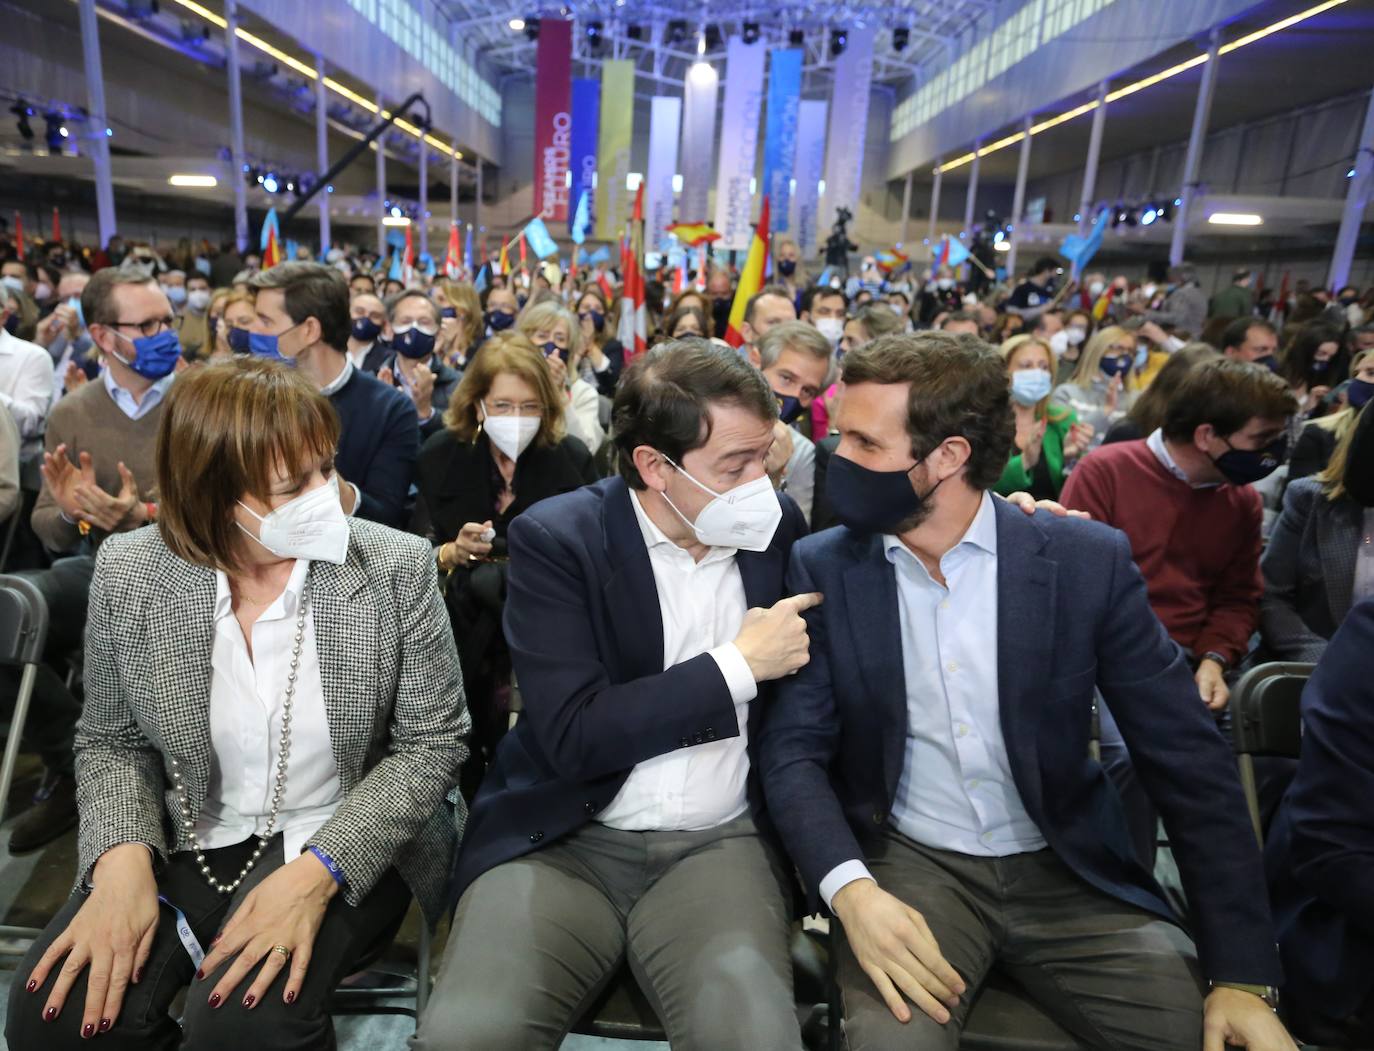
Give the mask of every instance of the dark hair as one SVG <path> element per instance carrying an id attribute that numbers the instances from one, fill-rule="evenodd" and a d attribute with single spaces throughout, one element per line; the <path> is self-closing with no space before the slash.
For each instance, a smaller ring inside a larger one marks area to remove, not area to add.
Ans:
<path id="1" fill-rule="evenodd" d="M 139 266 L 125 267 L 105 267 L 93 274 L 80 295 L 83 319 L 87 325 L 96 324 L 111 326 L 117 322 L 118 309 L 114 301 L 114 290 L 121 286 L 154 284 L 155 279 Z"/>
<path id="2" fill-rule="evenodd" d="M 1220 437 L 1226 437 L 1244 428 L 1248 421 L 1256 417 L 1268 420 L 1283 420 L 1298 411 L 1297 399 L 1283 379 L 1264 366 L 1222 357 L 1197 365 L 1183 380 L 1167 408 L 1162 425 L 1164 437 L 1176 442 L 1191 442 L 1198 426 L 1209 423 Z"/>
<path id="3" fill-rule="evenodd" d="M 940 323 L 940 330 L 942 330 L 951 322 L 973 322 L 981 331 L 981 324 L 976 314 L 968 310 L 961 309 L 948 313 Z"/>
<path id="4" fill-rule="evenodd" d="M 1334 387 L 1348 378 L 1349 356 L 1341 330 L 1332 324 L 1318 321 L 1311 321 L 1297 328 L 1282 357 L 1281 373 L 1293 387 L 1320 384 Z M 1313 368 L 1318 348 L 1328 342 L 1336 344 L 1338 349 L 1325 372 L 1318 376 L 1314 375 Z"/>
<path id="5" fill-rule="evenodd" d="M 973 336 L 931 332 L 882 336 L 845 356 L 841 373 L 844 383 L 909 384 L 907 424 L 912 456 L 919 461 L 930 455 L 946 438 L 958 436 L 967 439 L 971 449 L 964 476 L 971 488 L 990 490 L 1000 478 L 1010 458 L 1015 430 L 1005 363 L 999 351 Z"/>
<path id="6" fill-rule="evenodd" d="M 712 332 L 712 326 L 710 321 L 700 309 L 694 306 L 689 305 L 674 309 L 663 322 L 660 332 L 667 339 L 674 339 L 673 332 L 678 323 L 684 318 L 690 316 L 695 317 L 700 327 L 700 333 L 703 338 L 709 338 Z"/>
<path id="7" fill-rule="evenodd" d="M 417 289 L 408 289 L 397 294 L 386 300 L 384 304 L 389 319 L 393 317 L 397 309 L 402 302 L 411 298 L 423 300 L 430 308 L 435 322 L 439 323 L 442 319 L 440 308 L 428 295 Z"/>
<path id="8" fill-rule="evenodd" d="M 1276 329 L 1271 323 L 1264 319 L 1254 316 L 1239 318 L 1227 325 L 1222 335 L 1221 347 L 1222 351 L 1234 347 L 1238 348 L 1245 343 L 1248 333 L 1252 328 L 1259 327 L 1271 333 L 1276 333 Z"/>
<path id="9" fill-rule="evenodd" d="M 1192 342 L 1175 351 L 1134 403 L 1126 416 L 1139 428 L 1141 436 L 1147 436 L 1163 425 L 1166 412 L 1174 396 L 1185 378 L 1196 366 L 1219 357 L 1219 352 L 1212 346 L 1204 342 Z"/>
<path id="10" fill-rule="evenodd" d="M 752 325 L 757 303 L 765 297 L 774 296 L 792 303 L 792 294 L 784 287 L 780 285 L 766 285 L 750 298 L 746 303 L 743 321 Z"/>
<path id="11" fill-rule="evenodd" d="M 614 399 L 611 428 L 621 477 L 635 490 L 646 489 L 633 460 L 634 449 L 647 444 L 680 465 L 685 454 L 706 444 L 711 434 L 710 406 L 720 404 L 738 405 L 755 413 L 763 421 L 778 418 L 778 402 L 763 376 L 734 350 L 693 338 L 665 341 L 637 359 L 622 375 Z"/>
<path id="12" fill-rule="evenodd" d="M 253 275 L 248 284 L 255 290 L 276 289 L 283 291 L 285 311 L 294 325 L 302 324 L 307 318 L 314 317 L 320 325 L 322 342 L 340 352 L 345 352 L 351 329 L 348 286 L 339 270 L 319 263 L 297 262 L 284 262 Z"/>
<path id="13" fill-rule="evenodd" d="M 826 285 L 815 285 L 803 290 L 800 302 L 800 312 L 812 312 L 816 299 L 832 297 L 838 297 L 844 302 L 846 311 L 849 304 L 848 298 L 843 290 Z"/>
<path id="14" fill-rule="evenodd" d="M 1054 257 L 1045 256 L 1037 259 L 1030 272 L 1031 276 L 1033 276 L 1050 271 L 1055 271 L 1059 269 L 1060 265 L 1059 261 Z"/>

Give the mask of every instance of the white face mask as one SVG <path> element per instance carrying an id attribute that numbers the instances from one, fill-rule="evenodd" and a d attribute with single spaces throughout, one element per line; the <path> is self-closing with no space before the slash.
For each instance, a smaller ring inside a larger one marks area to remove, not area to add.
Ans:
<path id="1" fill-rule="evenodd" d="M 300 495 L 274 509 L 265 516 L 258 515 L 240 501 L 240 506 L 260 522 L 259 536 L 255 536 L 240 523 L 239 527 L 268 551 L 280 558 L 292 558 L 341 564 L 345 563 L 349 539 L 349 525 L 340 503 L 338 475 L 332 474 L 327 483 Z"/>
<path id="2" fill-rule="evenodd" d="M 695 522 L 689 522 L 664 491 L 664 499 L 683 522 L 693 530 L 699 542 L 706 546 L 733 548 L 758 552 L 766 550 L 771 542 L 782 515 L 781 506 L 766 474 L 721 494 L 703 485 L 665 455 L 664 459 L 686 478 L 713 498 L 698 514 Z"/>
<path id="3" fill-rule="evenodd" d="M 171 286 L 165 285 L 160 287 L 172 305 L 177 306 L 184 304 L 187 300 L 187 292 L 184 286 Z"/>
<path id="4" fill-rule="evenodd" d="M 1091 298 L 1095 300 L 1101 296 L 1105 290 L 1105 284 L 1101 281 L 1093 281 L 1088 286 L 1088 291 Z"/>
<path id="5" fill-rule="evenodd" d="M 6 275 L 0 278 L 0 282 L 13 291 L 22 293 L 24 290 L 24 282 L 21 278 L 11 275 Z"/>
<path id="6" fill-rule="evenodd" d="M 843 319 L 826 317 L 815 319 L 814 326 L 818 332 L 828 340 L 832 346 L 837 345 L 842 337 L 845 323 Z"/>
<path id="7" fill-rule="evenodd" d="M 203 289 L 197 289 L 187 293 L 187 303 L 190 308 L 198 312 L 202 312 L 207 309 L 211 298 L 211 291 Z"/>
<path id="8" fill-rule="evenodd" d="M 52 286 L 47 283 L 38 283 L 35 288 L 33 298 L 40 302 L 48 300 L 52 294 Z"/>
<path id="9" fill-rule="evenodd" d="M 1052 335 L 1048 341 L 1051 349 L 1056 357 L 1062 356 L 1066 351 L 1069 344 L 1067 331 L 1061 330 Z"/>
<path id="10" fill-rule="evenodd" d="M 1070 327 L 1065 330 L 1066 341 L 1069 346 L 1077 346 L 1083 343 L 1086 337 L 1086 331 L 1078 327 Z"/>
<path id="11" fill-rule="evenodd" d="M 936 285 L 939 290 L 951 290 L 954 286 L 954 282 L 952 278 L 940 278 L 936 280 Z"/>
<path id="12" fill-rule="evenodd" d="M 482 404 L 484 417 L 482 427 L 491 442 L 511 460 L 517 460 L 537 435 L 542 421 L 540 416 L 491 416 Z"/>

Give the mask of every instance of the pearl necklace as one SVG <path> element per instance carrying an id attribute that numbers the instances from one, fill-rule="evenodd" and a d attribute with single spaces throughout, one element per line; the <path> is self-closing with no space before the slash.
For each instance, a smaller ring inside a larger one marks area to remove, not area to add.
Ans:
<path id="1" fill-rule="evenodd" d="M 283 704 L 281 729 L 275 779 L 267 826 L 254 851 L 231 884 L 220 883 L 212 874 L 192 821 L 184 782 L 177 758 L 171 757 L 172 777 L 180 811 L 182 828 L 192 848 L 201 873 L 213 890 L 226 896 L 234 893 L 254 867 L 274 833 L 284 791 L 289 753 L 292 706 L 303 642 L 307 603 L 306 596 L 303 592 L 298 610 L 293 641 L 293 646 Z"/>

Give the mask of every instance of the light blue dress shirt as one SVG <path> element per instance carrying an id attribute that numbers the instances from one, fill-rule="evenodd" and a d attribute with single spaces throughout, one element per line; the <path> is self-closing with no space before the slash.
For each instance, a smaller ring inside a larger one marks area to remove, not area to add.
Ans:
<path id="1" fill-rule="evenodd" d="M 174 379 L 175 373 L 170 374 L 152 384 L 140 401 L 136 402 L 132 395 L 116 383 L 108 367 L 102 374 L 104 384 L 109 395 L 117 407 L 132 420 L 138 420 L 149 413 L 163 398 Z"/>
<path id="2" fill-rule="evenodd" d="M 996 522 L 992 495 L 985 493 L 980 509 L 963 538 L 940 559 L 943 587 L 896 535 L 884 535 L 884 550 L 895 574 L 901 633 L 907 716 L 905 758 L 890 817 L 895 828 L 913 841 L 933 848 L 975 856 L 998 857 L 1044 849 L 1047 843 L 1024 807 L 1015 784 L 1001 725 L 998 684 L 998 587 Z M 821 882 L 820 893 L 828 905 L 837 890 L 855 879 L 872 878 L 862 860 L 856 859 L 838 865 Z"/>

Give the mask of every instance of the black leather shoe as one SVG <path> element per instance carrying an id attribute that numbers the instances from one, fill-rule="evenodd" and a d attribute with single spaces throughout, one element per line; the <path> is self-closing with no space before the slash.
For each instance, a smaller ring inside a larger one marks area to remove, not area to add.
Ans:
<path id="1" fill-rule="evenodd" d="M 37 850 L 61 836 L 78 823 L 74 778 L 70 774 L 47 776 L 34 799 L 33 805 L 19 816 L 13 824 L 9 844 L 9 854 L 19 855 Z"/>

